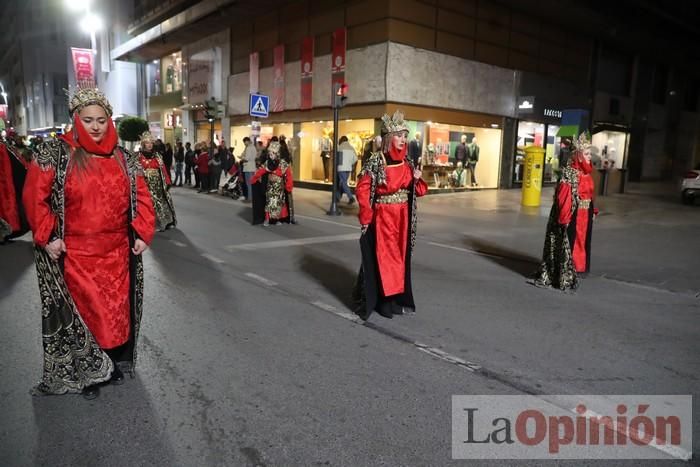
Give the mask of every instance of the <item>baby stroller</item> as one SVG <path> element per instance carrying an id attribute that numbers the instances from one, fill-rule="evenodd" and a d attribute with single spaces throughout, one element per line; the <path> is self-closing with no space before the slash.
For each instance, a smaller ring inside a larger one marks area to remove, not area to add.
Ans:
<path id="1" fill-rule="evenodd" d="M 223 196 L 228 196 L 235 200 L 239 199 L 242 195 L 242 182 L 241 178 L 242 174 L 238 169 L 235 164 L 229 172 L 230 177 L 223 186 L 221 192 Z"/>

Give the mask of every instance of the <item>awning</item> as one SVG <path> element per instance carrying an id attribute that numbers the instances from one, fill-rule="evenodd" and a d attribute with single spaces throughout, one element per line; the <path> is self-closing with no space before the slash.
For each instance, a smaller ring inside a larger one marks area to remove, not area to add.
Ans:
<path id="1" fill-rule="evenodd" d="M 579 133 L 579 125 L 562 125 L 555 136 L 559 137 L 577 137 Z"/>

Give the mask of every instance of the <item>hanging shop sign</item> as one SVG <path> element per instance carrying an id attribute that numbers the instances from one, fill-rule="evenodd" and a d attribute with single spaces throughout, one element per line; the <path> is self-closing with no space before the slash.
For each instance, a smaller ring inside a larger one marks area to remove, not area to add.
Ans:
<path id="1" fill-rule="evenodd" d="M 283 43 L 274 48 L 273 55 L 273 84 L 272 105 L 270 110 L 273 112 L 279 112 L 284 111 L 285 91 L 285 49 Z"/>
<path id="2" fill-rule="evenodd" d="M 335 30 L 333 34 L 333 44 L 331 70 L 331 90 L 335 89 L 335 84 L 345 84 L 346 51 L 347 39 L 346 27 L 342 27 Z M 331 98 L 332 102 L 334 98 L 332 94 Z"/>
<path id="3" fill-rule="evenodd" d="M 214 63 L 210 60 L 191 59 L 188 64 L 189 68 L 188 77 L 189 102 L 192 104 L 202 103 L 210 98 L 211 89 L 210 85 L 212 82 L 213 77 Z"/>
<path id="4" fill-rule="evenodd" d="M 301 50 L 301 98 L 300 109 L 311 109 L 313 106 L 313 92 L 312 88 L 313 78 L 314 40 L 314 36 L 304 37 L 302 41 Z"/>
<path id="5" fill-rule="evenodd" d="M 76 82 L 83 85 L 90 85 L 94 86 L 95 82 L 94 73 L 94 57 L 92 49 L 71 48 L 71 51 Z"/>

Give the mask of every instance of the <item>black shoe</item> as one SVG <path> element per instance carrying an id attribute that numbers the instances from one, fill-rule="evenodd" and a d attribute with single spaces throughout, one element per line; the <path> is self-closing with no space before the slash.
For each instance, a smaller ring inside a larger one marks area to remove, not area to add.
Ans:
<path id="1" fill-rule="evenodd" d="M 124 375 L 117 364 L 115 362 L 114 369 L 114 370 L 111 377 L 109 381 L 111 385 L 120 385 L 124 383 Z"/>
<path id="2" fill-rule="evenodd" d="M 100 389 L 99 390 L 99 385 L 95 384 L 93 385 L 87 386 L 83 389 L 82 394 L 83 398 L 87 400 L 92 400 L 96 399 L 99 395 Z"/>

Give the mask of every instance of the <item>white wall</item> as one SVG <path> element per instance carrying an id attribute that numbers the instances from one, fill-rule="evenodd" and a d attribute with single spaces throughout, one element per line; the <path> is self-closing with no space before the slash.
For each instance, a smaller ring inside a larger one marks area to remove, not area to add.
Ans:
<path id="1" fill-rule="evenodd" d="M 348 104 L 373 103 L 386 101 L 485 113 L 499 115 L 514 116 L 517 72 L 510 70 L 395 43 L 384 43 L 360 49 L 348 50 L 346 80 L 349 85 Z M 313 107 L 326 107 L 330 105 L 331 85 L 330 54 L 315 58 L 313 84 Z M 234 116 L 248 114 L 249 74 L 245 72 L 228 77 L 229 113 Z M 286 63 L 286 111 L 300 108 L 300 61 Z M 272 67 L 260 69 L 260 93 L 272 94 Z"/>

